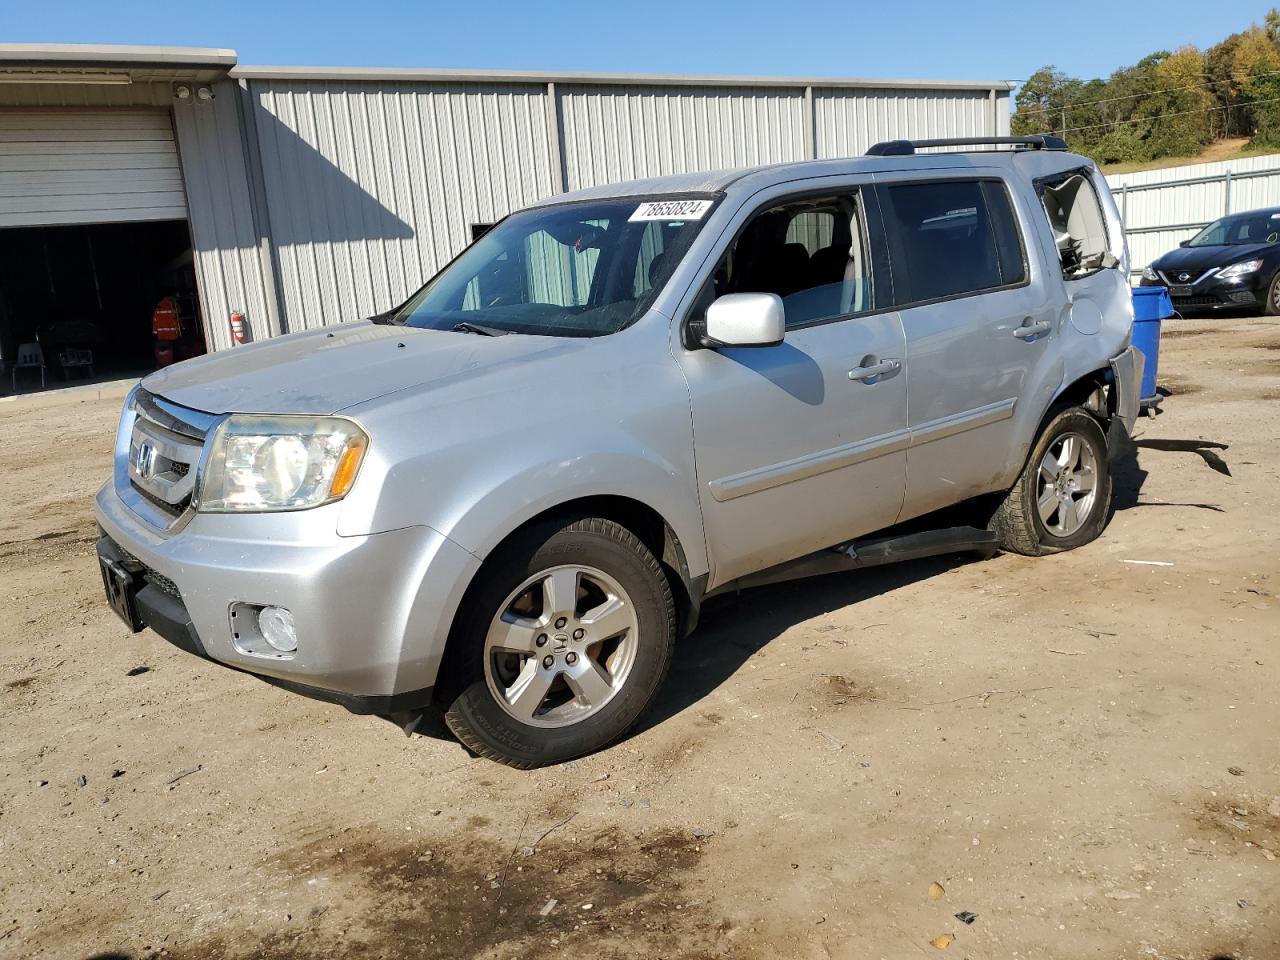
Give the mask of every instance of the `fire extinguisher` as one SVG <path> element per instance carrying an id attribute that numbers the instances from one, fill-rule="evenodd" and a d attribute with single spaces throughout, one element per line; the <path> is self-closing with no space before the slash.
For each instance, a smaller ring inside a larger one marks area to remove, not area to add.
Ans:
<path id="1" fill-rule="evenodd" d="M 239 311 L 233 311 L 230 315 L 230 321 L 232 337 L 236 345 L 247 343 L 247 331 L 244 314 Z"/>

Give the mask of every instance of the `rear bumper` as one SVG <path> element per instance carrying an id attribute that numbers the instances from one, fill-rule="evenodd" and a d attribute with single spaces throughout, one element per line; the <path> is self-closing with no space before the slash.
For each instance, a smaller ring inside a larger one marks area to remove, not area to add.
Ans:
<path id="1" fill-rule="evenodd" d="M 422 526 L 357 537 L 338 537 L 334 515 L 323 508 L 291 515 L 196 515 L 182 531 L 167 537 L 155 534 L 128 509 L 109 482 L 97 493 L 95 513 L 105 536 L 98 548 L 136 574 L 138 614 L 144 625 L 184 650 L 315 698 L 338 703 L 360 713 L 387 713 L 422 705 L 430 698 L 454 612 L 480 561 L 434 529 Z M 243 615 L 236 621 L 231 614 L 242 604 L 286 606 L 293 614 L 299 639 L 296 653 L 280 656 L 261 645 L 246 644 Z"/>
<path id="2" fill-rule="evenodd" d="M 1116 403 L 1116 416 L 1124 426 L 1126 432 L 1131 435 L 1140 412 L 1141 404 L 1141 385 L 1146 362 L 1144 354 L 1137 347 L 1130 346 L 1110 360 Z"/>

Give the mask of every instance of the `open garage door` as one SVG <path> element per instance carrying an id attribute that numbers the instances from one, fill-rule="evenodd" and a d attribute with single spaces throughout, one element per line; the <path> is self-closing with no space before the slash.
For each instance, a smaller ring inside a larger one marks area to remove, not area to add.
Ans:
<path id="1" fill-rule="evenodd" d="M 187 219 L 187 208 L 171 120 L 167 110 L 114 109 L 56 110 L 0 109 L 0 227 L 13 227 L 111 223 Z"/>

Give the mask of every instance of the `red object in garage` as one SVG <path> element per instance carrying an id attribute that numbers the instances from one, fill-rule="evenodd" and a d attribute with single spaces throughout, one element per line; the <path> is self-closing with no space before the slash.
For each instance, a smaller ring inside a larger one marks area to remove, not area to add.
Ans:
<path id="1" fill-rule="evenodd" d="M 153 312 L 152 325 L 154 336 L 161 341 L 175 341 L 181 337 L 181 325 L 179 309 L 174 297 L 165 297 L 159 303 Z"/>
<path id="2" fill-rule="evenodd" d="M 244 344 L 247 340 L 247 331 L 244 314 L 238 311 L 233 311 L 230 316 L 231 331 L 233 339 L 236 344 Z"/>

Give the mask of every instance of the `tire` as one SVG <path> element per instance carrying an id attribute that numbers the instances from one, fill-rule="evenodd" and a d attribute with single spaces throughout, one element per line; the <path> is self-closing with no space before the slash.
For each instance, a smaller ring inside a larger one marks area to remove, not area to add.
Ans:
<path id="1" fill-rule="evenodd" d="M 651 703 L 669 671 L 676 637 L 676 612 L 671 587 L 653 553 L 627 529 L 608 519 L 586 517 L 559 521 L 530 529 L 485 563 L 462 605 L 442 666 L 441 700 L 445 722 L 457 738 L 476 754 L 523 770 L 558 763 L 600 750 L 624 735 Z"/>
<path id="2" fill-rule="evenodd" d="M 1081 407 L 1070 407 L 1051 417 L 1034 445 L 1021 475 L 994 513 L 989 527 L 998 535 L 1002 549 L 1028 556 L 1038 556 L 1074 549 L 1098 538 L 1110 515 L 1112 484 L 1106 435 L 1097 420 Z M 1066 457 L 1072 463 L 1064 463 L 1063 451 L 1068 442 L 1076 445 Z M 1091 476 L 1092 490 L 1086 488 Z"/>
<path id="3" fill-rule="evenodd" d="M 1266 303 L 1264 307 L 1264 315 L 1273 316 L 1280 315 L 1280 271 L 1276 275 L 1268 286 Z"/>

